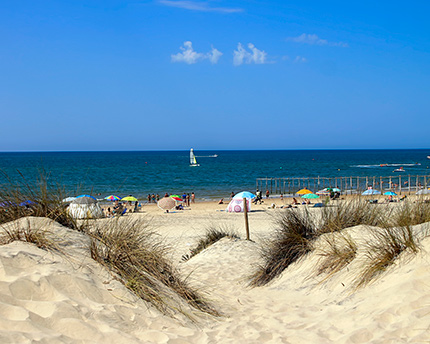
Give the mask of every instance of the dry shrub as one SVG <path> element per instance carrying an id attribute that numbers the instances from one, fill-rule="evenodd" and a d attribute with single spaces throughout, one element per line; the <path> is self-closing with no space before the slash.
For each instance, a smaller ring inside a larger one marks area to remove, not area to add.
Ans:
<path id="1" fill-rule="evenodd" d="M 210 305 L 198 292 L 194 290 L 183 280 L 179 277 L 178 273 L 166 258 L 167 248 L 155 237 L 155 233 L 150 231 L 146 223 L 139 219 L 111 219 L 103 228 L 97 227 L 91 234 L 91 254 L 92 258 L 104 265 L 115 274 L 118 280 L 135 293 L 139 297 L 152 304 L 159 310 L 167 315 L 174 316 L 175 312 L 179 311 L 186 315 L 181 309 L 180 302 L 176 298 L 183 300 L 196 309 L 214 316 L 219 315 L 215 308 Z"/>
<path id="2" fill-rule="evenodd" d="M 321 238 L 324 242 L 322 243 L 323 247 L 319 251 L 320 260 L 319 260 L 316 271 L 316 275 L 326 274 L 327 275 L 325 279 L 327 279 L 342 269 L 355 259 L 357 252 L 357 245 L 350 235 L 346 233 L 337 232 L 339 233 L 330 233 L 323 236 Z"/>
<path id="3" fill-rule="evenodd" d="M 306 209 L 302 212 L 294 209 L 286 209 L 276 220 L 277 228 L 274 237 L 263 245 L 262 250 L 262 255 L 263 263 L 251 277 L 250 286 L 261 286 L 266 284 L 278 276 L 290 265 L 298 260 L 311 251 L 313 241 L 316 237 L 316 226 L 310 215 Z"/>
<path id="4" fill-rule="evenodd" d="M 402 253 L 407 252 L 416 254 L 420 248 L 418 236 L 413 231 L 411 226 L 403 226 L 405 227 L 382 228 L 378 228 L 373 231 L 370 239 L 365 245 L 366 255 L 364 264 L 362 269 L 354 281 L 355 288 L 359 288 L 365 286 L 386 271 L 390 267 L 392 266 Z"/>
<path id="5" fill-rule="evenodd" d="M 195 247 L 190 250 L 190 254 L 182 256 L 182 258 L 184 261 L 188 260 L 224 237 L 240 239 L 240 237 L 236 234 L 234 230 L 224 225 L 214 225 L 212 224 L 207 227 L 204 235 L 199 238 L 197 243 Z"/>
<path id="6" fill-rule="evenodd" d="M 319 231 L 320 234 L 340 231 L 343 229 L 359 225 L 377 226 L 384 222 L 384 216 L 383 209 L 377 205 L 371 204 L 365 200 L 358 198 L 353 200 L 339 203 L 336 207 L 326 207 L 322 208 L 321 223 Z"/>

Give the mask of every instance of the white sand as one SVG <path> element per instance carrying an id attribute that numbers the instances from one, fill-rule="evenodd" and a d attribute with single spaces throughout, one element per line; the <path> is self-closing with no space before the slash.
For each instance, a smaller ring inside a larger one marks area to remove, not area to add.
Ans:
<path id="1" fill-rule="evenodd" d="M 266 286 L 257 288 L 248 288 L 248 277 L 259 262 L 259 243 L 273 232 L 272 216 L 277 210 L 267 210 L 267 205 L 254 207 L 258 211 L 250 213 L 251 237 L 254 241 L 223 239 L 186 262 L 180 262 L 181 256 L 187 253 L 210 222 L 234 227 L 244 237 L 243 214 L 228 214 L 221 211 L 226 207 L 212 203 L 192 205 L 191 210 L 166 214 L 153 205 L 145 206 L 140 216 L 149 221 L 172 248 L 172 260 L 191 283 L 205 293 L 224 316 L 217 318 L 203 318 L 196 324 L 185 318 L 172 319 L 162 315 L 151 306 L 135 297 L 100 266 L 89 257 L 88 240 L 84 235 L 67 229 L 48 219 L 30 219 L 32 226 L 48 229 L 62 239 L 60 244 L 66 255 L 44 251 L 30 244 L 17 242 L 0 247 L 0 343 L 187 343 L 424 343 L 430 341 L 430 281 L 429 266 L 430 238 L 423 240 L 423 250 L 417 256 L 401 258 L 388 272 L 371 284 L 355 292 L 350 287 L 360 262 L 360 257 L 326 283 L 319 283 L 321 278 L 312 276 L 319 257 L 317 250 L 291 266 L 279 277 Z M 355 238 L 365 237 L 367 229 L 360 226 L 349 230 Z"/>

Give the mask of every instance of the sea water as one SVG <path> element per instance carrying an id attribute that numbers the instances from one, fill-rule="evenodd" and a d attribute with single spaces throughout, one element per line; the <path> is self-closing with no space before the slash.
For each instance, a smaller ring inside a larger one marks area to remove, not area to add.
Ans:
<path id="1" fill-rule="evenodd" d="M 383 176 L 396 175 L 393 170 L 403 166 L 405 175 L 430 175 L 429 150 L 305 150 L 241 151 L 201 151 L 194 149 L 199 166 L 191 167 L 189 163 L 189 151 L 139 151 L 117 152 L 34 152 L 0 153 L 0 169 L 3 173 L 0 177 L 0 183 L 6 183 L 7 179 L 18 182 L 24 178 L 30 184 L 38 179 L 42 170 L 48 175 L 50 183 L 62 185 L 70 196 L 87 193 L 102 197 L 112 194 L 123 196 L 131 194 L 139 198 L 144 198 L 149 192 L 161 195 L 174 193 L 178 194 L 195 192 L 197 199 L 213 199 L 229 196 L 231 192 L 237 192 L 245 190 L 255 191 L 256 178 L 267 177 L 317 177 L 364 176 Z"/>

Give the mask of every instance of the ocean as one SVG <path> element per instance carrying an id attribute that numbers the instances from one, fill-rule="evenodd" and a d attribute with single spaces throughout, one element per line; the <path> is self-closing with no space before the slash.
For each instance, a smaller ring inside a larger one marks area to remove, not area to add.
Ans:
<path id="1" fill-rule="evenodd" d="M 22 176 L 30 183 L 37 180 L 42 169 L 48 174 L 50 182 L 64 186 L 68 195 L 91 194 L 103 197 L 112 194 L 123 196 L 131 194 L 139 198 L 145 198 L 148 193 L 169 194 L 195 193 L 197 199 L 215 199 L 229 196 L 231 192 L 237 192 L 245 190 L 255 191 L 256 178 L 269 177 L 301 177 L 384 176 L 395 175 L 392 170 L 403 166 L 406 175 L 430 175 L 430 160 L 426 158 L 430 153 L 430 149 L 398 150 L 311 150 L 201 151 L 194 149 L 200 167 L 189 167 L 189 151 L 138 151 L 116 152 L 22 152 L 0 153 L 0 169 L 2 173 L 0 183 L 6 183 L 8 178 L 14 181 L 22 181 Z"/>

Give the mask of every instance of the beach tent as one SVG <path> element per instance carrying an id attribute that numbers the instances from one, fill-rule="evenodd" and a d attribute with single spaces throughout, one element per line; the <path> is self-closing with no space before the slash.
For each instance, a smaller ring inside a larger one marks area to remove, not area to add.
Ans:
<path id="1" fill-rule="evenodd" d="M 430 189 L 422 189 L 417 192 L 416 191 L 416 195 L 419 195 L 430 194 Z"/>
<path id="2" fill-rule="evenodd" d="M 244 212 L 243 198 L 239 198 L 235 199 L 235 198 L 231 200 L 226 210 L 226 211 L 231 213 L 233 212 L 237 213 Z M 246 198 L 248 199 L 246 199 L 248 213 L 250 210 L 251 212 L 251 199 Z"/>
<path id="3" fill-rule="evenodd" d="M 71 216 L 76 219 L 92 219 L 99 218 L 103 217 L 103 212 L 101 208 L 95 199 L 91 197 L 87 197 L 83 196 L 85 197 L 80 197 L 71 202 L 68 208 L 68 211 Z"/>

